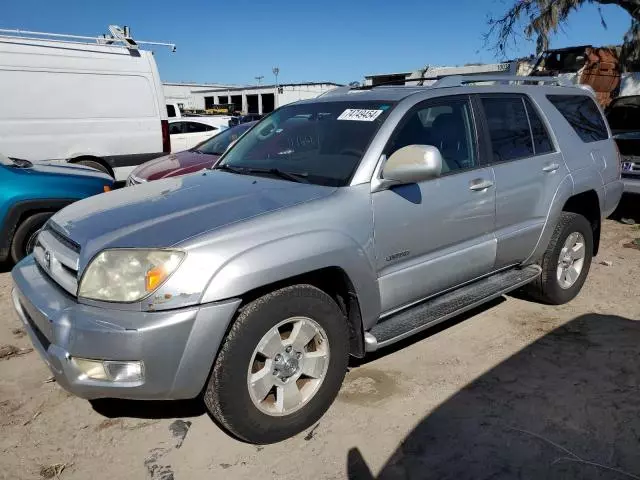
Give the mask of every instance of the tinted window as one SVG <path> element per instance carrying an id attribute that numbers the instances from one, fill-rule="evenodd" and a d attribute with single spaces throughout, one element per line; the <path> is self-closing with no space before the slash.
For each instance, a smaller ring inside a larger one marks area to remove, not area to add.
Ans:
<path id="1" fill-rule="evenodd" d="M 308 182 L 322 185 L 345 186 L 360 162 L 369 144 L 393 108 L 395 102 L 375 101 L 328 101 L 287 105 L 272 113 L 239 139 L 237 144 L 224 157 L 222 164 L 246 170 L 253 168 L 279 170 L 300 175 Z"/>
<path id="2" fill-rule="evenodd" d="M 590 97 L 583 95 L 548 95 L 547 98 L 553 104 L 569 123 L 581 139 L 585 142 L 592 142 L 607 139 L 608 135 L 605 123 L 599 110 L 594 101 Z"/>
<path id="3" fill-rule="evenodd" d="M 501 162 L 517 159 L 534 155 L 533 144 L 524 102 L 521 97 L 507 97 L 499 98 L 482 98 L 482 103 L 488 124 L 493 154 L 493 162 Z"/>
<path id="4" fill-rule="evenodd" d="M 174 122 L 169 124 L 169 133 L 172 134 L 179 134 L 184 133 L 184 123 L 186 122 Z"/>
<path id="5" fill-rule="evenodd" d="M 619 97 L 612 102 L 607 110 L 606 115 L 607 119 L 612 130 L 621 131 L 640 131 L 640 96 L 631 96 L 627 97 Z"/>
<path id="6" fill-rule="evenodd" d="M 204 124 L 195 122 L 186 122 L 186 133 L 199 133 L 207 131 L 216 130 L 216 128 L 209 125 Z"/>
<path id="7" fill-rule="evenodd" d="M 533 139 L 534 152 L 536 156 L 552 152 L 554 149 L 547 131 L 536 109 L 529 99 L 525 99 L 525 102 Z"/>
<path id="8" fill-rule="evenodd" d="M 169 118 L 174 117 L 176 117 L 176 114 L 174 105 L 167 105 L 167 113 Z"/>
<path id="9" fill-rule="evenodd" d="M 461 99 L 453 99 L 449 101 L 440 102 L 420 108 L 408 114 L 394 134 L 387 151 L 388 156 L 400 148 L 410 145 L 432 145 L 439 149 L 443 159 L 442 173 L 469 168 L 476 166 L 475 143 L 469 105 L 468 101 Z"/>

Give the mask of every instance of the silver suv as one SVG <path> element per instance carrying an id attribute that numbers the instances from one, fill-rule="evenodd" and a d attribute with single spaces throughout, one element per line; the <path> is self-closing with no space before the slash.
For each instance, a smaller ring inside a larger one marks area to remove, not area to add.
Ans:
<path id="1" fill-rule="evenodd" d="M 601 220 L 615 209 L 623 191 L 618 153 L 607 124 L 590 91 L 558 84 L 559 80 L 501 77 L 498 85 L 483 77 L 448 77 L 429 87 L 385 87 L 345 90 L 282 107 L 252 128 L 231 148 L 213 170 L 132 187 L 80 201 L 54 215 L 39 235 L 34 253 L 13 268 L 13 302 L 36 347 L 62 387 L 82 398 L 179 399 L 202 396 L 211 414 L 234 435 L 254 443 L 276 442 L 299 432 L 323 416 L 340 389 L 350 356 L 361 357 L 521 286 L 534 298 L 553 305 L 574 299 L 582 287 L 599 244 Z"/>

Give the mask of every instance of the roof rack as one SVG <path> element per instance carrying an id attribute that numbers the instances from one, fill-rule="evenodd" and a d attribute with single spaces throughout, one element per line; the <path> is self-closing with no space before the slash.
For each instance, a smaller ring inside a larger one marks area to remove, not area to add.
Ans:
<path id="1" fill-rule="evenodd" d="M 492 75 L 473 75 L 469 76 L 455 75 L 442 77 L 430 86 L 434 88 L 461 86 L 474 83 L 485 82 L 516 83 L 525 82 L 532 85 L 541 85 L 575 86 L 566 79 L 559 77 L 529 76 Z"/>
<path id="2" fill-rule="evenodd" d="M 138 45 L 148 45 L 165 46 L 170 48 L 172 52 L 176 52 L 176 45 L 172 43 L 134 40 L 130 34 L 130 29 L 128 26 L 120 27 L 116 25 L 109 25 L 110 34 L 97 37 L 63 34 L 22 30 L 16 29 L 0 29 L 0 38 L 19 38 L 29 40 L 45 40 L 54 42 L 75 43 L 90 43 L 86 41 L 92 41 L 100 45 L 105 45 L 120 44 L 130 50 L 138 50 Z"/>

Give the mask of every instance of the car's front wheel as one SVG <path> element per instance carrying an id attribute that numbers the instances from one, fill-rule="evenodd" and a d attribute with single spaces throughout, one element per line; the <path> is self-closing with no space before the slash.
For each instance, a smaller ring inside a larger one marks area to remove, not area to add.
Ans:
<path id="1" fill-rule="evenodd" d="M 218 354 L 204 396 L 205 402 L 212 415 L 233 434 L 249 442 L 263 444 L 276 442 L 297 434 L 317 421 L 328 409 L 338 392 L 347 369 L 349 336 L 345 317 L 335 301 L 324 292 L 310 285 L 296 285 L 272 292 L 246 305 L 238 315 Z"/>

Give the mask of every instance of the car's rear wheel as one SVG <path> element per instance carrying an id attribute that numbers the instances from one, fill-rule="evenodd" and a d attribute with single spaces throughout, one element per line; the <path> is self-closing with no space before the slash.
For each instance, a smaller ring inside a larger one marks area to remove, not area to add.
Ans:
<path id="1" fill-rule="evenodd" d="M 32 253 L 39 232 L 46 222 L 53 214 L 53 212 L 44 212 L 34 214 L 28 217 L 19 224 L 14 234 L 11 245 L 11 252 L 12 260 L 16 263 L 26 256 Z"/>
<path id="2" fill-rule="evenodd" d="M 550 241 L 541 263 L 542 271 L 538 279 L 527 287 L 527 291 L 536 299 L 549 304 L 557 305 L 567 303 L 578 295 L 584 284 L 590 268 L 593 252 L 593 232 L 590 224 L 586 218 L 579 214 L 568 212 L 563 212 Z"/>
<path id="3" fill-rule="evenodd" d="M 205 402 L 212 415 L 234 435 L 252 443 L 273 443 L 297 434 L 317 421 L 330 406 L 338 392 L 347 369 L 349 335 L 345 317 L 339 307 L 327 294 L 310 285 L 297 285 L 272 292 L 248 304 L 241 310 L 221 348 L 213 368 L 204 396 Z"/>
<path id="4" fill-rule="evenodd" d="M 88 160 L 82 160 L 75 162 L 77 165 L 81 165 L 89 167 L 107 174 L 108 175 L 113 176 L 112 174 L 106 166 L 95 160 L 91 160 L 87 159 Z"/>

